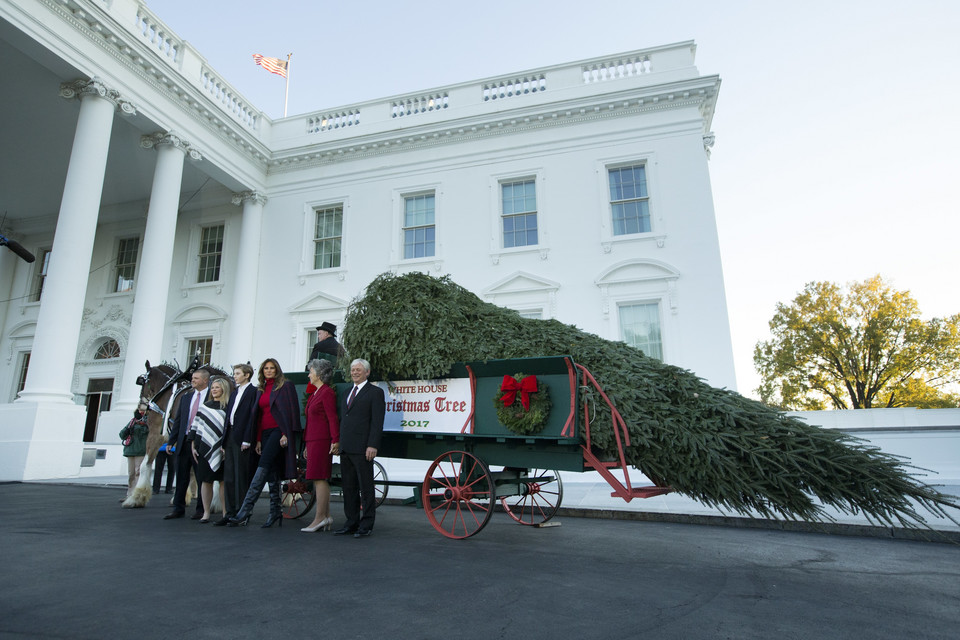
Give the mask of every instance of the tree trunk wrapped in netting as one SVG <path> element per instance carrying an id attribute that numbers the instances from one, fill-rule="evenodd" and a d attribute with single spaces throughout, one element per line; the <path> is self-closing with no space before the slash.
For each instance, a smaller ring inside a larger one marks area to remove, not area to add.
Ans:
<path id="1" fill-rule="evenodd" d="M 453 363 L 497 359 L 568 355 L 591 372 L 623 416 L 631 438 L 625 460 L 660 485 L 670 487 L 705 504 L 724 507 L 743 514 L 809 520 L 830 520 L 823 504 L 847 513 L 862 513 L 874 522 L 910 526 L 925 523 L 918 509 L 956 521 L 945 509 L 958 507 L 951 498 L 911 477 L 903 460 L 840 432 L 819 428 L 729 390 L 711 387 L 691 372 L 648 357 L 624 343 L 606 340 L 557 321 L 521 318 L 516 312 L 487 303 L 446 277 L 436 278 L 418 272 L 399 276 L 387 273 L 377 277 L 349 307 L 342 338 L 351 357 L 366 358 L 380 375 L 393 379 L 433 379 L 445 376 Z M 592 451 L 602 459 L 615 459 L 617 450 L 609 408 L 586 389 L 581 396 L 591 414 Z"/>

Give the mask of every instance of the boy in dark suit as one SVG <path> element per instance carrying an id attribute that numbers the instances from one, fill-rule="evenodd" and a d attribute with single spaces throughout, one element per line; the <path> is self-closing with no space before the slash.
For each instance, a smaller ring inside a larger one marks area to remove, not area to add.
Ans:
<path id="1" fill-rule="evenodd" d="M 233 372 L 236 388 L 231 395 L 226 408 L 223 439 L 224 459 L 223 463 L 224 475 L 224 496 L 226 511 L 226 516 L 215 522 L 215 526 L 224 526 L 236 515 L 241 506 L 250 484 L 250 450 L 254 435 L 253 419 L 257 393 L 255 385 L 250 384 L 254 368 L 248 363 L 234 365 Z"/>

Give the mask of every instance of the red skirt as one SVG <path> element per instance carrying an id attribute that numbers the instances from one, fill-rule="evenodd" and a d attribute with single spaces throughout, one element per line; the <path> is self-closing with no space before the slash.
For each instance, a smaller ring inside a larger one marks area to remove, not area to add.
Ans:
<path id="1" fill-rule="evenodd" d="M 307 464 L 306 475 L 306 479 L 311 480 L 328 480 L 331 478 L 332 466 L 332 457 L 330 451 L 332 440 L 328 439 L 310 440 L 306 442 Z"/>

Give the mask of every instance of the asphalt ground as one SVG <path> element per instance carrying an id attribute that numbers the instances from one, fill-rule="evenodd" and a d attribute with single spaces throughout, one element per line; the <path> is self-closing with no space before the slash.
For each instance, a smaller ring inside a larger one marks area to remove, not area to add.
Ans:
<path id="1" fill-rule="evenodd" d="M 558 527 L 534 528 L 514 524 L 505 514 L 495 514 L 486 528 L 468 540 L 450 540 L 438 534 L 417 507 L 386 504 L 379 511 L 374 535 L 361 539 L 298 531 L 306 522 L 287 520 L 283 528 L 259 529 L 268 511 L 266 496 L 258 503 L 249 528 L 222 528 L 186 519 L 164 521 L 170 496 L 156 495 L 145 509 L 125 510 L 118 505 L 123 489 L 98 486 L 0 483 L 0 546 L 4 579 L 0 581 L 0 638 L 532 638 L 872 638 L 957 638 L 960 631 L 960 544 L 620 519 L 558 516 Z M 342 523 L 339 501 L 333 503 L 334 516 Z"/>

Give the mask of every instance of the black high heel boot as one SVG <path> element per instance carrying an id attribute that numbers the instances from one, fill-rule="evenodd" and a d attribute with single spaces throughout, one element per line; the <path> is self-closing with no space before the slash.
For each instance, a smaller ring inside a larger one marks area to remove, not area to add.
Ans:
<path id="1" fill-rule="evenodd" d="M 283 518 L 282 513 L 280 493 L 280 481 L 269 482 L 270 508 L 270 513 L 267 521 L 263 524 L 261 528 L 268 528 L 272 526 L 274 522 L 279 522 L 278 526 L 282 527 Z"/>
<path id="2" fill-rule="evenodd" d="M 234 527 L 241 526 L 246 526 L 250 519 L 253 507 L 259 497 L 266 482 L 267 476 L 267 472 L 264 468 L 258 467 L 252 480 L 241 507 L 233 518 L 228 522 L 228 526 Z"/>

